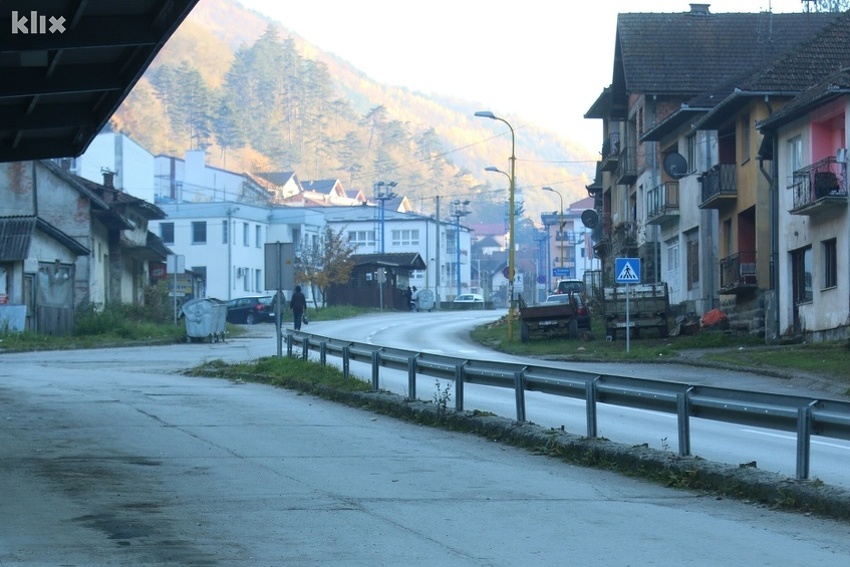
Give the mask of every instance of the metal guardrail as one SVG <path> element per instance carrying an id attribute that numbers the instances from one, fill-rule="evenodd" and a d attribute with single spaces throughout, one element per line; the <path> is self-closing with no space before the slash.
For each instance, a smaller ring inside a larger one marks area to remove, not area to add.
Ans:
<path id="1" fill-rule="evenodd" d="M 320 364 L 327 364 L 327 355 L 341 358 L 344 377 L 349 379 L 351 360 L 370 364 L 372 389 L 379 390 L 380 367 L 408 371 L 408 400 L 416 399 L 416 377 L 421 374 L 454 381 L 455 411 L 464 411 L 464 384 L 475 384 L 514 390 L 516 399 L 516 421 L 526 422 L 525 393 L 531 391 L 585 400 L 587 437 L 597 437 L 597 405 L 606 404 L 676 414 L 678 425 L 678 455 L 690 456 L 690 417 L 797 433 L 796 479 L 809 479 L 812 435 L 850 441 L 850 403 L 836 400 L 738 390 L 555 368 L 550 366 L 471 360 L 341 340 L 300 332 L 291 332 L 286 335 L 286 356 L 293 357 L 295 344 L 300 346 L 302 358 L 307 360 L 311 351 L 319 353 Z"/>

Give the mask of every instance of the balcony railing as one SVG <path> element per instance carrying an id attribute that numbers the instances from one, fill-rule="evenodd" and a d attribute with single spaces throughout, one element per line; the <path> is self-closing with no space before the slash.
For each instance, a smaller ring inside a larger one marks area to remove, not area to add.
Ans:
<path id="1" fill-rule="evenodd" d="M 720 208 L 724 204 L 737 199 L 738 190 L 737 185 L 737 166 L 734 164 L 719 164 L 714 166 L 698 178 L 701 184 L 701 201 L 700 208 Z"/>
<path id="2" fill-rule="evenodd" d="M 622 148 L 615 174 L 617 184 L 628 185 L 633 184 L 637 177 L 637 160 L 636 149 L 633 147 Z"/>
<path id="3" fill-rule="evenodd" d="M 647 195 L 647 224 L 661 224 L 679 217 L 679 181 L 668 181 L 650 190 Z"/>
<path id="4" fill-rule="evenodd" d="M 612 133 L 604 140 L 601 155 L 602 155 L 601 168 L 604 171 L 613 171 L 617 168 L 620 154 L 620 136 L 619 132 Z"/>
<path id="5" fill-rule="evenodd" d="M 848 189 L 846 179 L 846 164 L 836 162 L 835 157 L 828 157 L 813 164 L 793 172 L 792 181 L 790 188 L 793 192 L 793 207 L 789 213 L 799 215 L 813 215 L 832 210 L 839 206 L 846 208 L 848 197 Z"/>
<path id="6" fill-rule="evenodd" d="M 752 251 L 742 251 L 720 260 L 720 293 L 731 294 L 741 293 L 758 287 L 758 283 L 756 265 L 756 252 Z"/>

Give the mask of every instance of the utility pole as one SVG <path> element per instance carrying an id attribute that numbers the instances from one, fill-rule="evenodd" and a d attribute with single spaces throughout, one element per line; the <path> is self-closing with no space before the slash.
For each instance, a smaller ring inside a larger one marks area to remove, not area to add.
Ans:
<path id="1" fill-rule="evenodd" d="M 460 218 L 471 214 L 467 207 L 471 201 L 463 201 L 455 200 L 453 203 L 453 210 L 451 214 L 455 217 L 456 233 L 456 275 L 457 295 L 462 294 L 461 267 L 461 246 L 460 223 Z"/>
<path id="2" fill-rule="evenodd" d="M 440 288 L 440 273 L 441 269 L 440 260 L 440 233 L 441 229 L 440 216 L 440 197 L 439 195 L 435 197 L 436 209 L 436 252 L 435 256 L 436 260 L 435 284 L 436 310 L 439 311 L 441 303 Z"/>

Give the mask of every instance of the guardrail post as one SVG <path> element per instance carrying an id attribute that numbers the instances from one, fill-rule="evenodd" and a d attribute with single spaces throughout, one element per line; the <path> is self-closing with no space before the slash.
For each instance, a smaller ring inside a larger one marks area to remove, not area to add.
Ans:
<path id="1" fill-rule="evenodd" d="M 408 357 L 408 400 L 416 400 L 416 362 L 418 354 L 416 356 Z"/>
<path id="2" fill-rule="evenodd" d="M 293 355 L 293 341 L 294 343 L 293 337 L 291 333 L 287 333 L 286 337 L 287 351 L 287 357 L 292 357 Z"/>
<path id="3" fill-rule="evenodd" d="M 350 345 L 342 346 L 342 367 L 343 375 L 344 379 L 350 379 Z"/>
<path id="4" fill-rule="evenodd" d="M 811 418 L 812 408 L 817 402 L 812 401 L 809 405 L 798 408 L 797 427 L 797 452 L 796 475 L 797 480 L 805 480 L 809 478 L 810 468 L 811 436 Z"/>
<path id="5" fill-rule="evenodd" d="M 320 344 L 320 364 L 324 366 L 327 365 L 327 341 L 322 341 Z"/>
<path id="6" fill-rule="evenodd" d="M 462 364 L 455 365 L 455 410 L 462 413 L 464 405 L 464 368 L 466 361 Z"/>
<path id="7" fill-rule="evenodd" d="M 587 425 L 587 438 L 593 438 L 597 437 L 597 410 L 596 406 L 597 398 L 597 383 L 600 378 L 599 376 L 586 383 L 586 403 Z"/>
<path id="8" fill-rule="evenodd" d="M 693 388 L 688 388 L 685 392 L 677 394 L 678 439 L 679 443 L 679 456 L 689 456 L 691 453 L 690 436 L 690 425 L 689 418 L 690 410 L 689 395 Z"/>
<path id="9" fill-rule="evenodd" d="M 525 390 L 524 370 L 514 373 L 514 382 L 516 402 L 517 421 L 521 423 L 526 421 Z"/>
<path id="10" fill-rule="evenodd" d="M 309 337 L 304 337 L 302 340 L 302 359 L 306 361 L 309 357 Z"/>
<path id="11" fill-rule="evenodd" d="M 371 357 L 372 373 L 371 371 L 372 389 L 373 391 L 377 391 L 379 388 L 379 375 L 380 355 L 380 351 L 374 351 L 371 353 Z"/>

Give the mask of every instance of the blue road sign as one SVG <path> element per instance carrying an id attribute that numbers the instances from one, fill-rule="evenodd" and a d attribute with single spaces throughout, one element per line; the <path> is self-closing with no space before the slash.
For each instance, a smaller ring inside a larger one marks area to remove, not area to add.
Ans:
<path id="1" fill-rule="evenodd" d="M 640 283 L 640 279 L 641 267 L 639 258 L 615 258 L 615 283 L 622 283 L 630 284 L 634 283 Z"/>
<path id="2" fill-rule="evenodd" d="M 569 278 L 571 275 L 569 267 L 553 267 L 553 277 L 560 277 Z"/>

